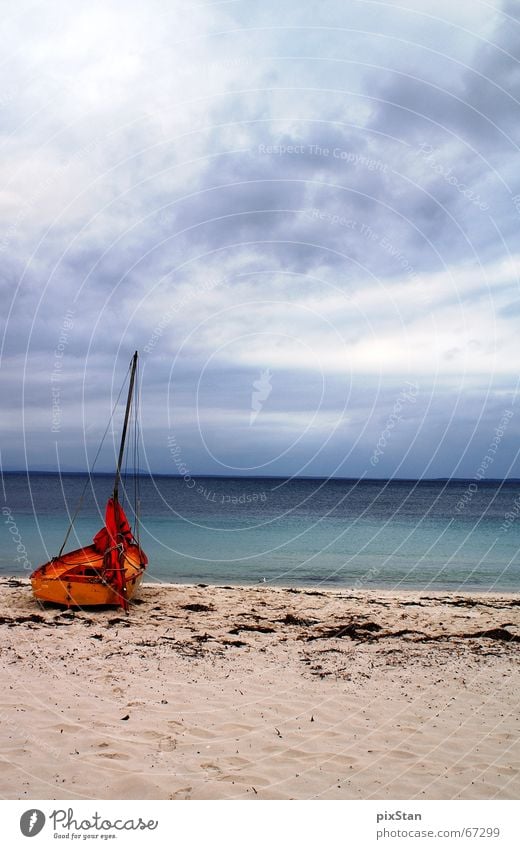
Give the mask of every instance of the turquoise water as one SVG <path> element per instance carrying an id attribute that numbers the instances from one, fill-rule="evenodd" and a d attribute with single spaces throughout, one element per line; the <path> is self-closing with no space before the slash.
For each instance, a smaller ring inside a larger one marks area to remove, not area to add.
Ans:
<path id="1" fill-rule="evenodd" d="M 511 590 L 520 589 L 520 518 L 516 517 L 520 488 L 517 483 L 480 483 L 476 491 L 468 489 L 470 482 L 374 482 L 260 479 L 202 478 L 186 482 L 175 477 L 141 478 L 141 543 L 150 560 L 148 576 L 152 580 L 223 584 L 267 582 L 284 585 L 306 585 Z M 81 475 L 68 476 L 4 474 L 5 491 L 0 551 L 0 570 L 3 574 L 24 575 L 59 551 L 69 522 L 87 478 Z M 68 549 L 88 543 L 102 524 L 102 513 L 112 485 L 111 477 L 100 475 L 92 477 Z"/>

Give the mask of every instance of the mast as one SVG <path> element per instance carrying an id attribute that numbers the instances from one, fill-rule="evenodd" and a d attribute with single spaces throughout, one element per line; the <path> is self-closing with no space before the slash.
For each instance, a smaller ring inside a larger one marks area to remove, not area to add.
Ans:
<path id="1" fill-rule="evenodd" d="M 118 459 L 114 484 L 114 489 L 113 494 L 114 502 L 118 502 L 118 490 L 121 477 L 121 469 L 128 425 L 131 407 L 137 366 L 138 352 L 135 350 L 131 363 L 131 372 L 126 406 L 124 422 Z"/>

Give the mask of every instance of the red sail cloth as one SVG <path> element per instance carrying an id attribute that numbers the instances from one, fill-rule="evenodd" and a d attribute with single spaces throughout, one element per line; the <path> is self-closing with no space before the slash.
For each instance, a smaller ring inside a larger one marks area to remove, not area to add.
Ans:
<path id="1" fill-rule="evenodd" d="M 112 498 L 109 498 L 106 506 L 105 517 L 105 526 L 94 536 L 94 546 L 97 551 L 104 556 L 104 572 L 105 578 L 114 588 L 118 594 L 124 610 L 128 610 L 128 604 L 126 596 L 126 589 L 124 559 L 121 555 L 134 541 L 132 531 L 125 514 L 119 503 Z M 139 548 L 140 558 L 144 566 L 147 562 L 146 555 Z"/>
<path id="2" fill-rule="evenodd" d="M 132 541 L 133 537 L 131 529 L 123 509 L 119 503 L 115 503 L 113 498 L 109 498 L 106 506 L 105 519 L 105 526 L 95 536 L 93 541 L 96 549 L 100 554 L 104 554 L 110 549 L 122 542 L 124 550 Z"/>
<path id="3" fill-rule="evenodd" d="M 105 527 L 100 530 L 94 538 L 94 546 L 104 557 L 105 577 L 117 592 L 124 610 L 128 610 L 128 604 L 126 598 L 126 587 L 123 562 L 120 556 L 132 541 L 132 532 L 122 508 L 113 498 L 108 498 L 105 514 Z"/>

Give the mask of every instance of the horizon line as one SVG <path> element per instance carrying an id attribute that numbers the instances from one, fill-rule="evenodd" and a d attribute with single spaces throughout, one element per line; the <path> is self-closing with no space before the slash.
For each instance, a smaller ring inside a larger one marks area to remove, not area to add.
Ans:
<path id="1" fill-rule="evenodd" d="M 445 476 L 431 477 L 372 477 L 321 475 L 302 475 L 280 474 L 262 475 L 240 474 L 229 475 L 205 473 L 192 473 L 189 477 L 193 479 L 201 478 L 226 480 L 235 479 L 268 480 L 300 480 L 366 482 L 411 482 L 415 483 L 426 482 L 467 482 L 475 481 L 475 477 L 449 477 Z M 54 475 L 62 477 L 76 475 L 114 477 L 113 471 L 65 470 L 17 469 L 4 469 L 0 471 L 2 475 L 12 474 L 21 475 Z M 139 469 L 136 476 L 141 477 L 183 479 L 184 475 L 149 471 Z M 479 480 L 477 484 L 512 482 L 520 482 L 520 477 L 490 478 Z M 133 475 L 134 471 L 128 471 L 127 476 Z"/>

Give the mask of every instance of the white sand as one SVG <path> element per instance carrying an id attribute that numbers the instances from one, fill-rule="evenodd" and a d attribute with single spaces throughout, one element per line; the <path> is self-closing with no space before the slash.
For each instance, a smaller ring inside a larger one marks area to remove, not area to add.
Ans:
<path id="1" fill-rule="evenodd" d="M 2 766 L 0 792 L 4 798 L 154 798 L 158 799 L 289 798 L 424 798 L 429 799 L 518 798 L 520 790 L 519 708 L 520 602 L 512 595 L 450 595 L 445 593 L 319 592 L 258 588 L 146 586 L 128 618 L 116 609 L 71 614 L 33 602 L 28 584 L 0 585 L 2 684 L 0 704 Z M 211 606 L 211 610 L 185 610 L 188 604 Z M 500 628 L 489 636 L 468 635 Z M 344 627 L 343 636 L 326 636 Z"/>

